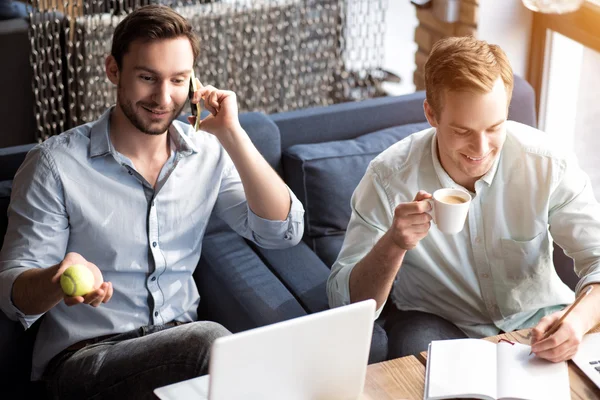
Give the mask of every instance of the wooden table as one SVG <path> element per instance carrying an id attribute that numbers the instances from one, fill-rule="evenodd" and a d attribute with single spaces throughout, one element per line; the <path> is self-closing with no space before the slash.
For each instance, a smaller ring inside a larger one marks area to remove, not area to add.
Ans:
<path id="1" fill-rule="evenodd" d="M 365 386 L 361 400 L 423 400 L 425 368 L 427 360 L 427 352 L 423 352 L 416 356 L 409 356 L 379 363 L 368 366 Z M 571 392 L 571 398 L 578 400 L 600 400 L 600 390 L 579 369 L 572 361 L 568 361 Z M 483 339 L 495 342 L 502 338 L 525 344 L 530 344 L 529 330 L 522 330 Z M 597 328 L 591 332 L 600 332 L 600 328 Z"/>

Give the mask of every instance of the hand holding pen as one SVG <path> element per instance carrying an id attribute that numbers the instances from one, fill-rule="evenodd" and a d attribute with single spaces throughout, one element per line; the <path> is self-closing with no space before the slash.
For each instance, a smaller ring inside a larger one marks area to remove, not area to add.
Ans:
<path id="1" fill-rule="evenodd" d="M 542 353 L 563 343 L 555 343 L 554 346 L 548 347 L 548 342 L 545 341 L 551 338 L 561 327 L 566 319 L 571 313 L 592 290 L 594 286 L 589 286 L 563 314 L 559 319 L 552 323 L 550 327 L 546 329 L 541 338 L 533 343 L 530 355 L 534 352 L 539 355 L 538 353 Z M 571 356 L 575 354 L 579 341 L 575 341 L 574 345 L 568 347 L 565 354 L 553 358 L 543 357 L 548 359 L 551 361 L 559 361 L 564 358 L 566 353 L 574 353 Z M 573 332 L 574 335 L 582 337 L 585 332 Z M 536 329 L 543 324 L 543 318 L 542 320 Z M 569 357 L 565 359 L 571 358 Z"/>

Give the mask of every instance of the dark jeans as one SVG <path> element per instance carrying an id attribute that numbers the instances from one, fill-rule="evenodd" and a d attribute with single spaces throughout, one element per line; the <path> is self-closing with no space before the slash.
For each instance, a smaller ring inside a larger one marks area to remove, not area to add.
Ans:
<path id="1" fill-rule="evenodd" d="M 56 356 L 47 367 L 44 376 L 50 397 L 54 399 L 66 400 L 73 399 L 156 399 L 153 390 L 158 387 L 199 376 L 208 373 L 208 363 L 211 346 L 216 338 L 229 334 L 228 330 L 215 322 L 193 322 L 177 326 L 147 326 L 89 344 L 78 350 L 69 349 Z"/>
<path id="2" fill-rule="evenodd" d="M 388 359 L 398 358 L 410 355 L 416 355 L 423 351 L 427 350 L 429 343 L 434 340 L 440 340 L 462 338 L 467 338 L 466 334 L 452 323 L 436 315 L 418 311 L 402 311 L 397 309 L 395 305 L 390 304 L 385 319 L 385 323 L 384 327 L 388 336 Z"/>

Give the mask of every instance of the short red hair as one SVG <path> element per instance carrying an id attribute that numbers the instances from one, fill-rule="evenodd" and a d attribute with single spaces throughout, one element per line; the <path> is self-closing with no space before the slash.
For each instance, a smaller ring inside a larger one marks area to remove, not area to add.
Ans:
<path id="1" fill-rule="evenodd" d="M 464 37 L 451 37 L 442 39 L 435 43 L 424 68 L 424 76 L 427 101 L 437 119 L 440 115 L 443 107 L 443 100 L 445 91 L 471 91 L 479 93 L 490 93 L 499 76 L 503 81 L 506 89 L 508 103 L 510 103 L 514 84 L 513 70 L 505 53 L 499 46 L 489 44 L 485 41 L 476 39 L 470 36 Z"/>

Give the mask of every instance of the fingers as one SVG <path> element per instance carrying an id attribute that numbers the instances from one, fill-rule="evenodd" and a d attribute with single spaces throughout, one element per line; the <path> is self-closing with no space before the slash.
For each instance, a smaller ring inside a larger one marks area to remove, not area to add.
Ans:
<path id="1" fill-rule="evenodd" d="M 532 329 L 531 334 L 531 343 L 533 344 L 541 340 L 543 336 L 554 324 L 563 314 L 563 312 L 556 312 L 542 318 L 536 326 Z"/>
<path id="2" fill-rule="evenodd" d="M 209 110 L 214 115 L 220 111 L 223 103 L 228 99 L 235 104 L 235 93 L 231 91 L 225 90 L 220 90 L 212 86 L 205 86 L 198 90 L 198 91 L 205 102 L 204 103 L 205 108 Z"/>
<path id="3" fill-rule="evenodd" d="M 214 86 L 204 86 L 199 89 L 198 92 L 201 98 L 205 99 L 204 106 L 212 115 L 216 115 L 220 109 L 219 98 L 219 94 L 224 91 L 217 90 Z"/>
<path id="4" fill-rule="evenodd" d="M 422 200 L 416 200 L 412 202 L 406 203 L 402 203 L 397 206 L 395 210 L 395 214 L 399 216 L 407 216 L 417 214 L 417 215 L 424 214 L 428 213 L 431 209 L 431 204 L 426 199 Z"/>
<path id="5" fill-rule="evenodd" d="M 111 299 L 113 294 L 113 290 L 112 283 L 108 282 L 103 282 L 100 287 L 84 296 L 65 296 L 64 301 L 67 306 L 71 306 L 79 304 L 87 304 L 93 307 L 97 307 L 103 303 L 107 303 Z"/>
<path id="6" fill-rule="evenodd" d="M 543 351 L 545 352 L 536 353 L 536 356 L 547 360 L 553 362 L 560 362 L 569 360 L 573 358 L 577 352 L 579 346 L 573 346 L 563 345 L 551 350 Z"/>
<path id="7" fill-rule="evenodd" d="M 70 307 L 74 305 L 80 304 L 84 302 L 84 298 L 81 296 L 66 296 L 65 294 L 64 300 L 65 304 Z"/>
<path id="8" fill-rule="evenodd" d="M 538 356 L 553 362 L 563 361 L 572 358 L 577 351 L 583 335 L 578 333 L 576 328 L 568 322 L 563 322 L 559 330 L 547 338 L 539 341 L 532 346 L 532 352 Z"/>
<path id="9" fill-rule="evenodd" d="M 429 193 L 423 190 L 420 190 L 416 195 L 414 199 L 414 201 L 421 201 L 427 199 L 432 198 L 432 195 Z"/>
<path id="10" fill-rule="evenodd" d="M 399 204 L 394 211 L 393 235 L 394 241 L 400 248 L 407 250 L 414 248 L 422 238 L 427 235 L 431 226 L 432 216 L 427 212 L 431 210 L 431 204 L 426 200 L 432 196 L 424 191 L 419 191 L 415 197 L 413 202 Z"/>
<path id="11" fill-rule="evenodd" d="M 532 346 L 532 352 L 540 355 L 545 352 L 552 351 L 559 347 L 569 339 L 569 337 L 559 330 L 554 334 L 547 338 L 539 341 Z M 550 354 L 549 352 L 545 354 Z"/>
<path id="12" fill-rule="evenodd" d="M 197 91 L 194 92 L 193 97 L 191 100 L 191 102 L 195 104 L 199 102 L 200 101 L 202 97 L 200 91 L 200 90 L 203 86 L 199 80 L 198 78 L 195 78 Z"/>
<path id="13" fill-rule="evenodd" d="M 107 303 L 112 297 L 113 293 L 113 287 L 111 282 L 107 282 L 108 286 L 107 292 L 103 300 L 102 301 L 103 303 Z"/>
<path id="14" fill-rule="evenodd" d="M 73 252 L 70 252 L 66 254 L 64 259 L 60 262 L 59 267 L 55 275 L 51 278 L 52 283 L 58 283 L 63 272 L 70 266 L 76 264 L 86 264 L 87 262 L 84 257 L 77 253 Z"/>
<path id="15" fill-rule="evenodd" d="M 102 302 L 106 294 L 107 283 L 103 283 L 99 288 L 92 292 L 84 296 L 85 301 L 84 303 L 89 305 L 93 307 L 98 307 Z"/>
<path id="16" fill-rule="evenodd" d="M 213 86 L 203 86 L 200 81 L 196 77 L 197 89 L 194 93 L 193 97 L 190 101 L 194 104 L 199 103 L 203 99 L 205 100 L 204 104 L 204 108 L 205 108 L 214 115 L 218 112 L 219 106 L 217 94 L 218 90 Z M 188 119 L 193 126 L 195 123 L 195 118 L 193 124 L 191 121 L 189 116 Z"/>

